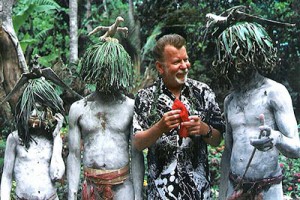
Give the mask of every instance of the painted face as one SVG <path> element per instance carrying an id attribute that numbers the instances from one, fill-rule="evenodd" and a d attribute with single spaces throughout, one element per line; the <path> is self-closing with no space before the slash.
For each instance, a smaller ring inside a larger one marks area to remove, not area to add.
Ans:
<path id="1" fill-rule="evenodd" d="M 167 45 L 164 50 L 164 61 L 162 62 L 157 62 L 156 64 L 158 71 L 162 77 L 163 80 L 168 89 L 173 90 L 180 90 L 182 85 L 186 82 L 189 69 L 191 65 L 188 59 L 188 57 L 185 46 L 179 49 L 175 47 L 170 45 Z"/>
<path id="2" fill-rule="evenodd" d="M 31 113 L 31 117 L 38 117 L 43 119 L 45 118 L 45 114 L 44 110 L 45 110 L 43 106 L 38 103 L 35 103 L 35 109 L 33 109 Z"/>
<path id="3" fill-rule="evenodd" d="M 229 70 L 228 73 L 227 77 L 228 77 L 231 83 L 234 87 L 240 87 L 240 86 L 248 83 L 252 78 L 255 73 L 255 68 L 251 66 L 251 63 L 247 63 L 246 61 L 239 58 L 238 58 L 234 60 L 234 63 Z"/>
<path id="4" fill-rule="evenodd" d="M 29 119 L 28 124 L 29 122 L 30 127 L 36 128 L 37 127 L 46 127 L 51 125 L 55 120 L 55 119 L 52 114 L 52 112 L 50 108 L 44 107 L 38 103 L 37 104 L 36 102 L 35 107 L 32 111 L 30 116 Z"/>

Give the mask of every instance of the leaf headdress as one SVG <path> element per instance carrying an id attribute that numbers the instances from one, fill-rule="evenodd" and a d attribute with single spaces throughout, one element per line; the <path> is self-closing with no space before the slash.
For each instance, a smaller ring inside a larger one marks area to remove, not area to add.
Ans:
<path id="1" fill-rule="evenodd" d="M 88 83 L 97 84 L 97 90 L 109 93 L 120 90 L 118 91 L 128 92 L 132 86 L 133 80 L 133 71 L 132 67 L 131 58 L 122 45 L 117 42 L 113 40 L 102 42 L 93 45 L 88 49 L 83 57 L 81 72 L 82 79 Z"/>
<path id="2" fill-rule="evenodd" d="M 16 108 L 16 115 L 15 117 L 19 136 L 21 140 L 28 149 L 29 143 L 32 139 L 29 133 L 29 129 L 30 127 L 28 122 L 31 115 L 31 113 L 34 109 L 38 110 L 36 105 L 37 103 L 42 106 L 46 110 L 47 109 L 53 113 L 64 113 L 63 102 L 61 98 L 57 94 L 53 87 L 50 84 L 50 83 L 43 78 L 36 79 L 30 80 L 23 93 L 19 98 Z M 42 113 L 38 113 L 38 118 L 43 119 Z M 51 131 L 52 127 L 49 127 L 49 131 Z M 43 120 L 52 120 L 47 118 Z M 44 114 L 47 112 L 42 112 Z"/>
<path id="3" fill-rule="evenodd" d="M 277 50 L 273 45 L 272 40 L 262 26 L 256 23 L 243 22 L 239 22 L 224 30 L 216 39 L 217 56 L 212 66 L 216 68 L 214 69 L 222 74 L 220 75 L 227 75 L 229 71 L 230 67 L 235 67 L 236 70 L 244 70 L 241 68 L 249 67 L 253 67 L 260 72 L 268 73 L 272 71 L 275 66 L 277 58 L 276 54 Z"/>
<path id="4" fill-rule="evenodd" d="M 262 73 L 269 73 L 274 69 L 277 59 L 277 50 L 273 45 L 272 40 L 260 23 L 261 24 L 280 26 L 294 26 L 294 24 L 284 23 L 261 18 L 256 16 L 245 13 L 250 9 L 244 6 L 237 6 L 227 10 L 220 15 L 210 14 L 212 13 L 207 14 L 208 21 L 207 21 L 205 37 L 207 33 L 212 33 L 208 35 L 215 39 L 217 52 L 213 64 L 214 69 L 220 76 L 224 75 L 228 76 L 230 69 L 234 68 L 237 70 L 243 70 L 243 68 L 250 68 L 252 67 Z"/>
<path id="5" fill-rule="evenodd" d="M 82 66 L 80 73 L 84 81 L 93 84 L 97 83 L 97 89 L 98 91 L 110 94 L 126 93 L 130 90 L 132 86 L 134 73 L 132 67 L 131 59 L 129 55 L 121 44 L 119 44 L 118 39 L 112 37 L 119 31 L 128 35 L 128 27 L 119 27 L 119 24 L 125 20 L 119 15 L 111 26 L 99 26 L 89 33 L 89 36 L 105 29 L 105 34 L 100 37 L 100 41 L 89 48 L 88 48 L 83 57 Z"/>

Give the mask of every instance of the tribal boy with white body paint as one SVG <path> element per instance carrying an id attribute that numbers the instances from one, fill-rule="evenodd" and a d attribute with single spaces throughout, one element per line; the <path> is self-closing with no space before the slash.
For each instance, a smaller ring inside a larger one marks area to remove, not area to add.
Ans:
<path id="1" fill-rule="evenodd" d="M 227 78 L 232 87 L 232 91 L 226 98 L 224 104 L 224 114 L 226 122 L 225 149 L 222 156 L 221 171 L 220 200 L 228 199 L 232 200 L 237 199 L 258 200 L 262 199 L 267 200 L 283 200 L 282 181 L 282 173 L 278 161 L 279 153 L 292 158 L 300 158 L 300 144 L 296 120 L 293 109 L 291 98 L 286 88 L 281 84 L 262 75 L 267 72 L 271 72 L 275 67 L 277 57 L 275 48 L 270 37 L 261 25 L 252 21 L 260 18 L 258 17 L 254 17 L 250 19 L 251 15 L 247 14 L 243 15 L 244 11 L 238 9 L 244 7 L 236 7 L 227 12 L 229 16 L 223 18 L 216 18 L 215 25 L 218 24 L 218 20 L 226 20 L 220 23 L 217 38 L 218 56 L 215 62 L 215 70 L 223 76 Z M 266 20 L 260 19 L 260 22 L 266 22 Z M 223 28 L 226 23 L 227 27 Z M 272 22 L 274 26 L 276 22 Z"/>
<path id="2" fill-rule="evenodd" d="M 24 200 L 58 200 L 55 185 L 55 181 L 62 178 L 65 171 L 65 166 L 62 157 L 62 140 L 60 133 L 64 118 L 62 114 L 64 111 L 62 101 L 50 84 L 42 78 L 38 78 L 30 81 L 19 100 L 16 109 L 16 122 L 18 130 L 11 133 L 7 138 L 4 161 L 4 165 L 1 183 L 1 200 L 7 200 L 11 199 L 12 180 L 15 179 L 16 185 L 15 191 L 17 199 Z"/>
<path id="3" fill-rule="evenodd" d="M 133 148 L 130 160 L 130 142 L 134 100 L 125 95 L 132 85 L 133 74 L 130 57 L 122 46 L 114 39 L 97 44 L 87 51 L 81 73 L 85 81 L 96 84 L 96 91 L 83 99 L 72 104 L 69 114 L 69 135 L 68 180 L 69 186 L 68 199 L 71 200 L 77 199 L 77 193 L 80 181 L 81 161 L 81 140 L 82 144 L 84 179 L 82 197 L 84 200 L 101 199 L 110 199 L 125 200 L 142 199 L 143 173 L 143 155 L 139 154 Z M 132 175 L 130 172 L 130 162 L 132 165 Z"/>

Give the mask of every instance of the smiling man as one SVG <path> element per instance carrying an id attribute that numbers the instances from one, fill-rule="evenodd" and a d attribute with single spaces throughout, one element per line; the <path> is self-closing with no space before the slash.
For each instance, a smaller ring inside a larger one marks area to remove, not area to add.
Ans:
<path id="1" fill-rule="evenodd" d="M 151 86 L 139 91 L 135 99 L 134 116 L 133 120 L 134 136 L 133 145 L 136 149 L 141 151 L 148 147 L 148 179 L 147 199 L 210 199 L 210 191 L 207 152 L 207 144 L 215 146 L 219 145 L 223 128 L 223 122 L 221 118 L 221 113 L 218 105 L 215 101 L 215 95 L 209 87 L 205 84 L 188 78 L 187 76 L 191 66 L 186 49 L 185 39 L 181 36 L 177 34 L 170 34 L 162 37 L 158 40 L 153 52 L 156 62 L 156 69 L 161 77 Z M 184 128 L 187 134 L 180 134 Z"/>

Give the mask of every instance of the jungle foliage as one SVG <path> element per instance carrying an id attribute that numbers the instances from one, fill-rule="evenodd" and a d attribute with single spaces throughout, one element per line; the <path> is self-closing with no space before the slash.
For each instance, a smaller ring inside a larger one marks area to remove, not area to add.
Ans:
<path id="1" fill-rule="evenodd" d="M 132 58 L 139 53 L 141 60 L 137 62 L 140 70 L 135 73 L 135 77 L 133 95 L 138 88 L 142 86 L 147 74 L 154 66 L 151 50 L 157 37 L 164 33 L 175 32 L 181 34 L 187 38 L 187 46 L 192 67 L 189 77 L 208 83 L 214 90 L 221 105 L 229 89 L 228 83 L 224 80 L 217 77 L 212 70 L 212 62 L 216 53 L 213 39 L 209 38 L 203 40 L 206 26 L 206 13 L 212 13 L 219 14 L 231 7 L 239 5 L 251 6 L 251 14 L 274 20 L 297 24 L 292 28 L 282 28 L 274 26 L 263 26 L 270 36 L 278 50 L 279 61 L 276 70 L 269 76 L 287 87 L 292 97 L 295 111 L 299 123 L 300 117 L 300 27 L 300 13 L 299 0 L 212 0 L 208 1 L 200 0 L 141 0 L 133 1 L 134 11 L 133 15 L 135 18 L 133 22 L 129 20 L 129 1 L 123 0 L 105 1 L 79 0 L 78 5 L 79 60 L 83 57 L 87 49 L 96 41 L 98 36 L 87 37 L 89 31 L 99 25 L 107 26 L 112 24 L 117 16 L 121 16 L 125 19 L 124 26 L 130 27 L 130 23 L 134 23 L 133 28 L 140 24 L 139 35 L 141 51 L 135 48 L 136 41 L 130 37 L 133 31 L 129 29 L 129 37 L 118 35 L 120 42 Z M 13 22 L 26 59 L 30 67 L 33 56 L 38 53 L 41 57 L 39 61 L 42 66 L 54 68 L 59 63 L 58 71 L 68 71 L 59 75 L 68 84 L 74 83 L 70 86 L 82 95 L 84 85 L 80 83 L 81 78 L 79 74 L 81 63 L 69 65 L 69 17 L 68 13 L 69 2 L 65 0 L 17 0 L 13 9 Z M 295 171 L 300 170 L 299 165 L 289 160 L 290 164 L 283 166 L 292 178 Z M 71 104 L 74 99 L 62 97 L 66 105 Z M 297 193 L 297 187 L 289 187 L 284 190 Z M 10 132 L 1 126 L 1 132 L 4 137 Z M 214 157 L 212 166 L 218 167 L 218 157 Z M 61 93 L 60 88 L 55 89 Z M 297 169 L 292 170 L 295 165 Z"/>
<path id="2" fill-rule="evenodd" d="M 251 14 L 274 20 L 296 24 L 295 28 L 282 28 L 274 26 L 264 26 L 278 50 L 278 55 L 280 59 L 277 69 L 270 77 L 286 85 L 292 96 L 295 108 L 295 114 L 299 113 L 299 102 L 300 82 L 298 78 L 300 74 L 299 59 L 300 53 L 299 46 L 300 42 L 299 33 L 299 11 L 298 0 L 281 1 L 277 0 L 256 1 L 248 0 L 227 0 L 215 1 L 191 0 L 187 1 L 181 0 L 146 0 L 142 1 L 133 1 L 134 8 L 135 24 L 141 23 L 139 34 L 141 42 L 140 74 L 135 77 L 137 81 L 133 88 L 138 88 L 141 84 L 143 73 L 154 66 L 151 51 L 156 37 L 163 33 L 174 32 L 181 34 L 187 38 L 189 56 L 192 63 L 191 77 L 209 83 L 216 92 L 221 103 L 228 91 L 229 87 L 225 80 L 216 77 L 211 68 L 213 59 L 216 54 L 213 38 L 204 40 L 206 21 L 206 13 L 212 13 L 219 14 L 231 7 L 239 5 L 251 6 Z M 62 60 L 73 73 L 73 77 L 78 77 L 79 66 L 68 65 L 69 51 L 69 29 L 68 2 L 63 0 L 20 0 L 14 6 L 14 25 L 26 57 L 29 64 L 33 55 L 37 54 L 41 56 L 40 61 L 43 66 L 52 67 L 58 60 Z M 128 26 L 130 22 L 128 18 L 129 2 L 124 0 L 115 1 L 79 1 L 78 17 L 79 49 L 79 60 L 97 36 L 88 37 L 87 33 L 93 28 L 100 24 L 105 26 L 112 24 L 115 18 L 120 15 L 125 18 L 124 26 Z M 133 58 L 134 46 L 135 41 L 130 41 L 132 31 L 129 30 L 129 37 L 125 38 L 121 36 L 121 43 Z"/>

